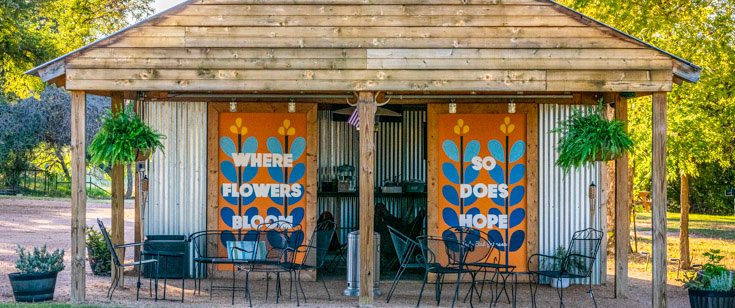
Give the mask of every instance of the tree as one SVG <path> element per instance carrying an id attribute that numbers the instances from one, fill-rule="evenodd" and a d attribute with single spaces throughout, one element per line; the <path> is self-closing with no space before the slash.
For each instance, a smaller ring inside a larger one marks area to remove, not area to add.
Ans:
<path id="1" fill-rule="evenodd" d="M 113 33 L 129 25 L 131 21 L 138 20 L 153 13 L 151 6 L 152 0 L 0 0 L 0 64 L 0 88 L 5 99 L 13 101 L 19 98 L 25 98 L 44 89 L 42 82 L 37 78 L 22 74 L 35 66 L 83 46 L 99 38 Z"/>
<path id="2" fill-rule="evenodd" d="M 689 179 L 698 177 L 700 165 L 714 163 L 724 168 L 731 167 L 735 105 L 735 42 L 732 37 L 735 33 L 735 2 L 723 0 L 672 0 L 668 1 L 646 0 L 568 0 L 562 2 L 592 17 L 692 62 L 704 67 L 700 81 L 696 84 L 685 83 L 675 87 L 669 95 L 667 116 L 668 126 L 667 172 L 669 181 L 680 179 L 681 195 L 680 259 L 683 268 L 689 268 L 688 222 L 689 204 Z M 649 97 L 633 101 L 630 105 L 630 131 L 636 143 L 634 158 L 636 162 L 636 186 L 644 189 L 650 187 L 651 161 L 651 102 Z"/>

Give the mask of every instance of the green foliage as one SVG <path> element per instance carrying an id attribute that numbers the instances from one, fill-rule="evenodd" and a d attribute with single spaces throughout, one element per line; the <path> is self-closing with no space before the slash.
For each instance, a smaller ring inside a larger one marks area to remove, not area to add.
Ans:
<path id="1" fill-rule="evenodd" d="M 572 273 L 587 272 L 587 266 L 582 258 L 577 258 L 571 257 L 566 259 L 568 252 L 565 247 L 561 246 L 557 248 L 552 256 L 554 258 L 542 258 L 540 263 L 540 267 L 544 270 L 549 271 L 558 271 L 562 270 L 563 266 L 563 262 L 567 261 L 567 271 Z"/>
<path id="2" fill-rule="evenodd" d="M 574 109 L 572 115 L 566 120 L 561 122 L 559 127 L 551 131 L 551 133 L 562 133 L 556 149 L 560 154 L 555 164 L 560 167 L 567 173 L 573 168 L 579 168 L 599 158 L 606 161 L 610 160 L 631 150 L 634 144 L 625 131 L 625 123 L 617 120 L 609 120 L 602 115 L 602 99 L 597 108 L 585 115 L 578 109 Z"/>
<path id="3" fill-rule="evenodd" d="M 36 247 L 33 248 L 33 252 L 26 252 L 26 248 L 18 245 L 16 252 L 20 258 L 15 263 L 16 269 L 23 274 L 34 274 L 58 272 L 64 269 L 63 258 L 64 254 L 64 250 L 57 249 L 52 253 L 48 253 L 46 245 L 45 245 L 40 248 Z"/>
<path id="4" fill-rule="evenodd" d="M 735 168 L 725 168 L 716 163 L 703 163 L 698 166 L 699 176 L 694 180 L 690 181 L 689 199 L 690 203 L 690 213 L 721 215 L 733 215 L 733 198 L 725 196 L 725 190 L 730 189 L 735 189 Z M 680 212 L 680 203 L 678 202 L 680 195 L 680 179 L 678 178 L 671 181 L 667 191 L 669 203 L 669 211 Z"/>
<path id="5" fill-rule="evenodd" d="M 139 20 L 154 12 L 151 6 L 152 0 L 0 0 L 0 90 L 0 97 L 11 100 L 29 97 L 36 91 L 41 91 L 45 87 L 38 78 L 24 74 L 24 72 L 38 65 L 88 44 L 102 37 L 113 33 L 129 25 L 131 21 Z"/>
<path id="6" fill-rule="evenodd" d="M 721 251 L 716 249 L 711 249 L 703 254 L 708 259 L 702 267 L 702 271 L 699 273 L 691 275 L 685 278 L 685 287 L 689 289 L 708 291 L 729 291 L 735 289 L 735 286 L 733 278 L 733 273 L 729 271 L 722 265 L 720 263 L 724 257 L 721 255 Z"/>
<path id="7" fill-rule="evenodd" d="M 89 151 L 91 155 L 90 161 L 95 164 L 103 164 L 111 166 L 118 164 L 123 164 L 135 162 L 136 155 L 138 151 L 152 153 L 159 149 L 163 149 L 163 145 L 160 140 L 166 137 L 156 132 L 142 121 L 131 109 L 129 109 L 117 115 L 108 112 L 98 133 L 89 147 Z"/>
<path id="8" fill-rule="evenodd" d="M 86 229 L 86 244 L 90 254 L 89 259 L 97 264 L 93 269 L 94 273 L 97 275 L 105 274 L 110 272 L 110 267 L 111 255 L 103 236 L 101 232 L 90 227 Z"/>

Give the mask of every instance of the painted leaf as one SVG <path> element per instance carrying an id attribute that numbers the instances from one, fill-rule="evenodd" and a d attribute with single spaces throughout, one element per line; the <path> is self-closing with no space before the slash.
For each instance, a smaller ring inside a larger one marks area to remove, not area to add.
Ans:
<path id="1" fill-rule="evenodd" d="M 287 242 L 288 238 L 285 238 L 279 230 L 273 229 L 271 229 L 266 231 L 266 237 L 270 246 L 271 247 L 275 249 L 285 249 L 289 243 Z"/>
<path id="2" fill-rule="evenodd" d="M 509 162 L 512 163 L 516 161 L 522 157 L 525 153 L 525 143 L 522 141 L 517 141 L 511 148 L 511 150 L 509 154 Z"/>
<path id="3" fill-rule="evenodd" d="M 257 167 L 251 166 L 247 166 L 242 169 L 242 175 L 241 179 L 242 183 L 247 183 L 253 180 L 256 175 L 257 175 L 259 168 Z"/>
<path id="4" fill-rule="evenodd" d="M 304 234 L 303 230 L 298 230 L 293 232 L 289 235 L 290 247 L 291 248 L 296 249 L 296 248 L 301 246 L 303 242 L 304 238 Z"/>
<path id="5" fill-rule="evenodd" d="M 301 184 L 296 184 L 296 185 L 300 186 L 301 190 L 302 193 L 299 196 L 295 197 L 293 196 L 288 198 L 288 205 L 291 206 L 295 204 L 296 204 L 302 200 L 304 195 L 305 195 L 303 187 Z"/>
<path id="6" fill-rule="evenodd" d="M 444 208 L 442 211 L 442 218 L 445 224 L 446 224 L 451 227 L 455 227 L 459 226 L 459 221 L 458 216 L 456 211 L 450 208 Z"/>
<path id="7" fill-rule="evenodd" d="M 299 163 L 295 165 L 294 165 L 290 172 L 288 182 L 289 180 L 289 184 L 294 184 L 301 180 L 304 177 L 305 173 L 305 167 L 304 163 Z"/>
<path id="8" fill-rule="evenodd" d="M 220 169 L 224 177 L 230 182 L 234 183 L 238 183 L 238 180 L 237 171 L 234 165 L 231 161 L 222 161 L 221 166 L 220 164 Z"/>
<path id="9" fill-rule="evenodd" d="M 280 142 L 277 138 L 273 137 L 271 137 L 267 139 L 267 144 L 266 144 L 269 151 L 274 154 L 283 154 L 283 150 L 282 146 Z"/>
<path id="10" fill-rule="evenodd" d="M 442 194 L 445 200 L 451 204 L 457 206 L 459 206 L 459 195 L 455 187 L 450 185 L 444 185 L 442 189 Z"/>
<path id="11" fill-rule="evenodd" d="M 243 142 L 243 148 L 242 146 L 243 153 L 255 153 L 257 152 L 258 144 L 257 138 L 256 138 L 252 136 L 248 138 Z"/>
<path id="12" fill-rule="evenodd" d="M 257 240 L 259 236 L 259 232 L 256 230 L 250 230 L 241 236 L 241 240 L 244 241 L 255 241 Z"/>
<path id="13" fill-rule="evenodd" d="M 224 223 L 231 228 L 233 228 L 233 216 L 235 216 L 234 212 L 231 208 L 227 207 L 223 207 L 220 211 L 220 216 Z"/>
<path id="14" fill-rule="evenodd" d="M 500 197 L 500 194 L 498 194 L 498 196 L 494 198 L 491 198 L 492 200 L 496 205 L 504 207 L 505 205 L 505 199 Z"/>
<path id="15" fill-rule="evenodd" d="M 518 230 L 514 232 L 513 232 L 510 238 L 509 245 L 509 251 L 511 252 L 518 251 L 522 246 L 524 242 L 525 238 L 525 232 L 522 230 Z"/>
<path id="16" fill-rule="evenodd" d="M 267 169 L 271 178 L 278 183 L 284 183 L 284 179 L 283 168 L 281 167 L 268 167 Z"/>
<path id="17" fill-rule="evenodd" d="M 512 228 L 517 226 L 521 224 L 523 221 L 525 217 L 525 211 L 522 207 L 517 209 L 513 210 L 509 218 L 509 228 Z"/>
<path id="18" fill-rule="evenodd" d="M 220 148 L 223 152 L 224 153 L 231 158 L 233 153 L 237 153 L 237 149 L 232 139 L 228 137 L 222 137 L 220 140 Z"/>
<path id="19" fill-rule="evenodd" d="M 283 197 L 276 197 L 270 196 L 268 197 L 272 200 L 271 201 L 280 206 L 284 206 L 284 201 L 285 201 Z"/>
<path id="20" fill-rule="evenodd" d="M 478 199 L 474 194 L 469 194 L 471 195 L 463 199 L 463 205 L 465 206 L 469 206 L 474 204 Z"/>
<path id="21" fill-rule="evenodd" d="M 446 162 L 442 164 L 442 172 L 447 180 L 448 180 L 452 183 L 458 185 L 460 184 L 459 174 L 457 170 L 457 167 L 452 163 Z"/>
<path id="22" fill-rule="evenodd" d="M 269 216 L 275 216 L 277 219 L 279 216 L 283 216 L 281 210 L 275 207 L 269 207 L 266 212 L 266 215 Z"/>
<path id="23" fill-rule="evenodd" d="M 442 145 L 443 150 L 445 154 L 450 159 L 456 162 L 459 162 L 459 150 L 455 142 L 451 140 L 446 140 Z"/>
<path id="24" fill-rule="evenodd" d="M 251 207 L 246 209 L 245 212 L 243 216 L 247 216 L 250 220 L 253 216 L 255 216 L 259 214 L 259 209 L 256 207 Z"/>
<path id="25" fill-rule="evenodd" d="M 525 192 L 525 188 L 522 186 L 515 186 L 511 191 L 509 198 L 509 206 L 514 206 L 518 204 L 523 200 Z"/>
<path id="26" fill-rule="evenodd" d="M 226 202 L 232 205 L 237 206 L 238 204 L 238 199 L 240 198 L 232 196 L 232 194 L 229 195 L 231 196 L 225 196 L 223 191 L 223 187 L 220 187 L 220 194 L 222 195 Z"/>
<path id="27" fill-rule="evenodd" d="M 480 151 L 481 146 L 479 142 L 475 140 L 473 140 L 468 143 L 465 148 L 464 157 L 464 161 L 467 162 L 471 161 L 474 157 L 478 156 Z"/>
<path id="28" fill-rule="evenodd" d="M 481 214 L 480 210 L 477 208 L 472 208 L 470 209 L 465 211 L 465 214 L 472 216 L 478 215 Z"/>
<path id="29" fill-rule="evenodd" d="M 464 182 L 465 184 L 469 184 L 475 181 L 479 175 L 480 171 L 478 170 L 473 169 L 471 164 L 466 167 L 464 177 Z"/>
<path id="30" fill-rule="evenodd" d="M 220 235 L 220 240 L 222 243 L 222 245 L 226 247 L 227 243 L 231 241 L 235 241 L 237 240 L 235 236 L 231 231 L 227 230 L 224 230 Z"/>
<path id="31" fill-rule="evenodd" d="M 496 165 L 494 168 L 488 171 L 492 179 L 498 184 L 504 184 L 505 182 L 505 176 L 503 168 L 500 165 Z"/>
<path id="32" fill-rule="evenodd" d="M 450 229 L 443 231 L 442 236 L 446 249 L 450 251 L 457 252 L 459 251 L 460 245 L 458 244 L 459 240 L 457 237 L 457 234 Z"/>
<path id="33" fill-rule="evenodd" d="M 488 214 L 492 215 L 496 215 L 497 216 L 502 215 L 502 213 L 500 209 L 493 207 L 489 209 Z"/>
<path id="34" fill-rule="evenodd" d="M 490 152 L 490 153 L 496 161 L 501 162 L 505 162 L 505 155 L 504 151 L 503 146 L 499 141 L 495 140 L 491 140 L 488 144 L 488 148 Z"/>
<path id="35" fill-rule="evenodd" d="M 502 233 L 500 231 L 496 229 L 492 229 L 487 232 L 488 236 L 488 241 L 492 244 L 494 244 L 495 248 L 499 250 L 500 251 L 505 251 L 505 244 L 504 242 Z"/>
<path id="36" fill-rule="evenodd" d="M 294 139 L 290 147 L 290 152 L 293 156 L 293 160 L 295 161 L 299 159 L 304 152 L 305 151 L 306 143 L 304 138 L 303 137 L 299 137 L 295 139 Z"/>
<path id="37" fill-rule="evenodd" d="M 510 185 L 515 184 L 522 180 L 524 178 L 525 174 L 525 166 L 522 164 L 517 164 L 511 168 L 511 171 L 509 175 L 509 183 Z"/>
<path id="38" fill-rule="evenodd" d="M 303 207 L 296 207 L 291 211 L 289 215 L 292 216 L 293 220 L 293 226 L 297 226 L 301 224 L 305 215 L 305 212 Z"/>
<path id="39" fill-rule="evenodd" d="M 248 205 L 255 201 L 256 197 L 257 196 L 253 193 L 246 197 L 242 197 L 242 198 L 241 204 L 244 206 Z"/>

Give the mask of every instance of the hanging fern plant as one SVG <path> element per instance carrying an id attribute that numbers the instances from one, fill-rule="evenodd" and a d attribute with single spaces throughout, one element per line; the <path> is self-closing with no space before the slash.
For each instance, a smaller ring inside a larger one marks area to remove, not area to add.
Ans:
<path id="1" fill-rule="evenodd" d="M 566 120 L 561 122 L 559 127 L 550 131 L 552 133 L 561 133 L 562 135 L 558 142 L 557 149 L 559 156 L 555 164 L 567 174 L 572 168 L 578 168 L 595 161 L 606 161 L 613 160 L 632 150 L 633 143 L 625 129 L 625 123 L 617 120 L 608 120 L 602 113 L 602 98 L 597 108 L 585 115 L 578 109 L 574 109 L 571 116 Z"/>
<path id="2" fill-rule="evenodd" d="M 161 140 L 166 138 L 144 123 L 131 109 L 127 110 L 114 116 L 110 111 L 104 118 L 102 126 L 89 147 L 91 158 L 91 162 L 95 164 L 103 164 L 111 166 L 118 164 L 126 164 L 146 159 L 151 153 L 164 148 Z"/>

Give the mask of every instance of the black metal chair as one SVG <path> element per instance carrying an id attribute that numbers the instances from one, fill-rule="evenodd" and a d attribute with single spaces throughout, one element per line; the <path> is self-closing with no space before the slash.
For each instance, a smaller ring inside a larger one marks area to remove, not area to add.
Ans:
<path id="1" fill-rule="evenodd" d="M 333 222 L 325 221 L 315 227 L 307 245 L 303 245 L 293 250 L 292 258 L 293 258 L 291 269 L 296 272 L 296 280 L 299 286 L 296 288 L 297 302 L 297 306 L 300 306 L 299 297 L 299 291 L 300 289 L 305 303 L 308 302 L 301 281 L 301 273 L 305 270 L 320 270 L 324 268 L 327 253 L 335 230 Z M 329 300 L 331 302 L 331 296 L 324 280 L 325 279 L 321 279 Z"/>
<path id="2" fill-rule="evenodd" d="M 97 222 L 104 238 L 113 260 L 112 269 L 114 272 L 114 280 L 112 281 L 107 293 L 107 297 L 111 300 L 115 290 L 118 286 L 124 274 L 124 267 L 135 266 L 140 266 L 138 270 L 138 276 L 136 286 L 136 302 L 139 298 L 140 289 L 141 285 L 140 281 L 142 269 L 142 265 L 147 264 L 155 264 L 155 274 L 154 278 L 149 278 L 149 290 L 153 291 L 152 280 L 155 279 L 155 299 L 157 302 L 158 280 L 158 274 L 159 266 L 158 259 L 151 259 L 128 263 L 121 262 L 117 255 L 115 249 L 140 246 L 148 246 L 144 243 L 131 243 L 120 245 L 113 245 L 110 239 L 106 228 L 101 220 L 97 218 Z M 154 250 L 148 249 L 149 254 L 153 254 Z"/>
<path id="3" fill-rule="evenodd" d="M 535 254 L 529 257 L 528 262 L 529 269 L 533 257 L 537 258 L 540 270 L 528 272 L 529 278 L 529 285 L 531 289 L 533 307 L 536 307 L 536 301 L 535 297 L 541 275 L 548 278 L 590 279 L 594 263 L 597 257 L 600 247 L 603 235 L 601 231 L 590 228 L 574 233 L 567 250 L 566 256 L 562 259 L 552 256 L 540 254 Z M 558 294 L 560 299 L 560 307 L 564 307 L 563 298 L 563 288 L 556 288 Z M 597 306 L 592 287 L 591 280 L 589 286 L 589 293 L 596 308 Z M 542 264 L 550 264 L 558 264 L 560 268 L 548 268 L 542 269 Z"/>
<path id="4" fill-rule="evenodd" d="M 418 262 L 412 262 L 411 258 L 414 254 L 414 252 L 419 246 L 418 242 L 408 237 L 392 227 L 388 226 L 389 232 L 391 236 L 396 253 L 398 258 L 399 266 L 390 289 L 386 297 L 386 303 L 389 303 L 394 292 L 403 273 L 408 269 L 417 269 L 424 268 L 424 265 Z"/>
<path id="5" fill-rule="evenodd" d="M 272 273 L 276 274 L 276 303 L 279 303 L 279 299 L 282 292 L 280 277 L 280 273 L 288 273 L 291 279 L 289 281 L 290 285 L 289 296 L 290 298 L 293 286 L 293 270 L 291 265 L 292 257 L 291 250 L 299 247 L 293 243 L 298 243 L 303 241 L 303 232 L 300 225 L 292 226 L 290 222 L 286 221 L 280 221 L 259 226 L 260 241 L 264 244 L 257 247 L 265 250 L 261 253 L 256 250 L 256 255 L 263 257 L 261 258 L 254 258 L 249 264 L 247 269 L 240 265 L 240 268 L 247 271 L 246 276 L 246 286 L 248 286 L 249 272 L 264 272 L 266 275 L 266 295 L 265 300 L 268 301 L 269 287 L 269 275 Z"/>
<path id="6" fill-rule="evenodd" d="M 443 279 L 445 275 L 457 275 L 456 285 L 452 303 L 453 308 L 459 293 L 459 287 L 462 274 L 469 274 L 473 279 L 471 289 L 474 285 L 474 279 L 475 273 L 465 265 L 466 256 L 470 248 L 465 242 L 445 237 L 421 236 L 417 238 L 424 262 L 423 263 L 426 271 L 418 298 L 417 307 L 419 307 L 424 288 L 430 273 L 435 274 L 436 278 L 435 288 L 436 304 L 440 304 Z M 473 306 L 472 301 L 472 297 L 470 297 L 470 305 Z"/>

